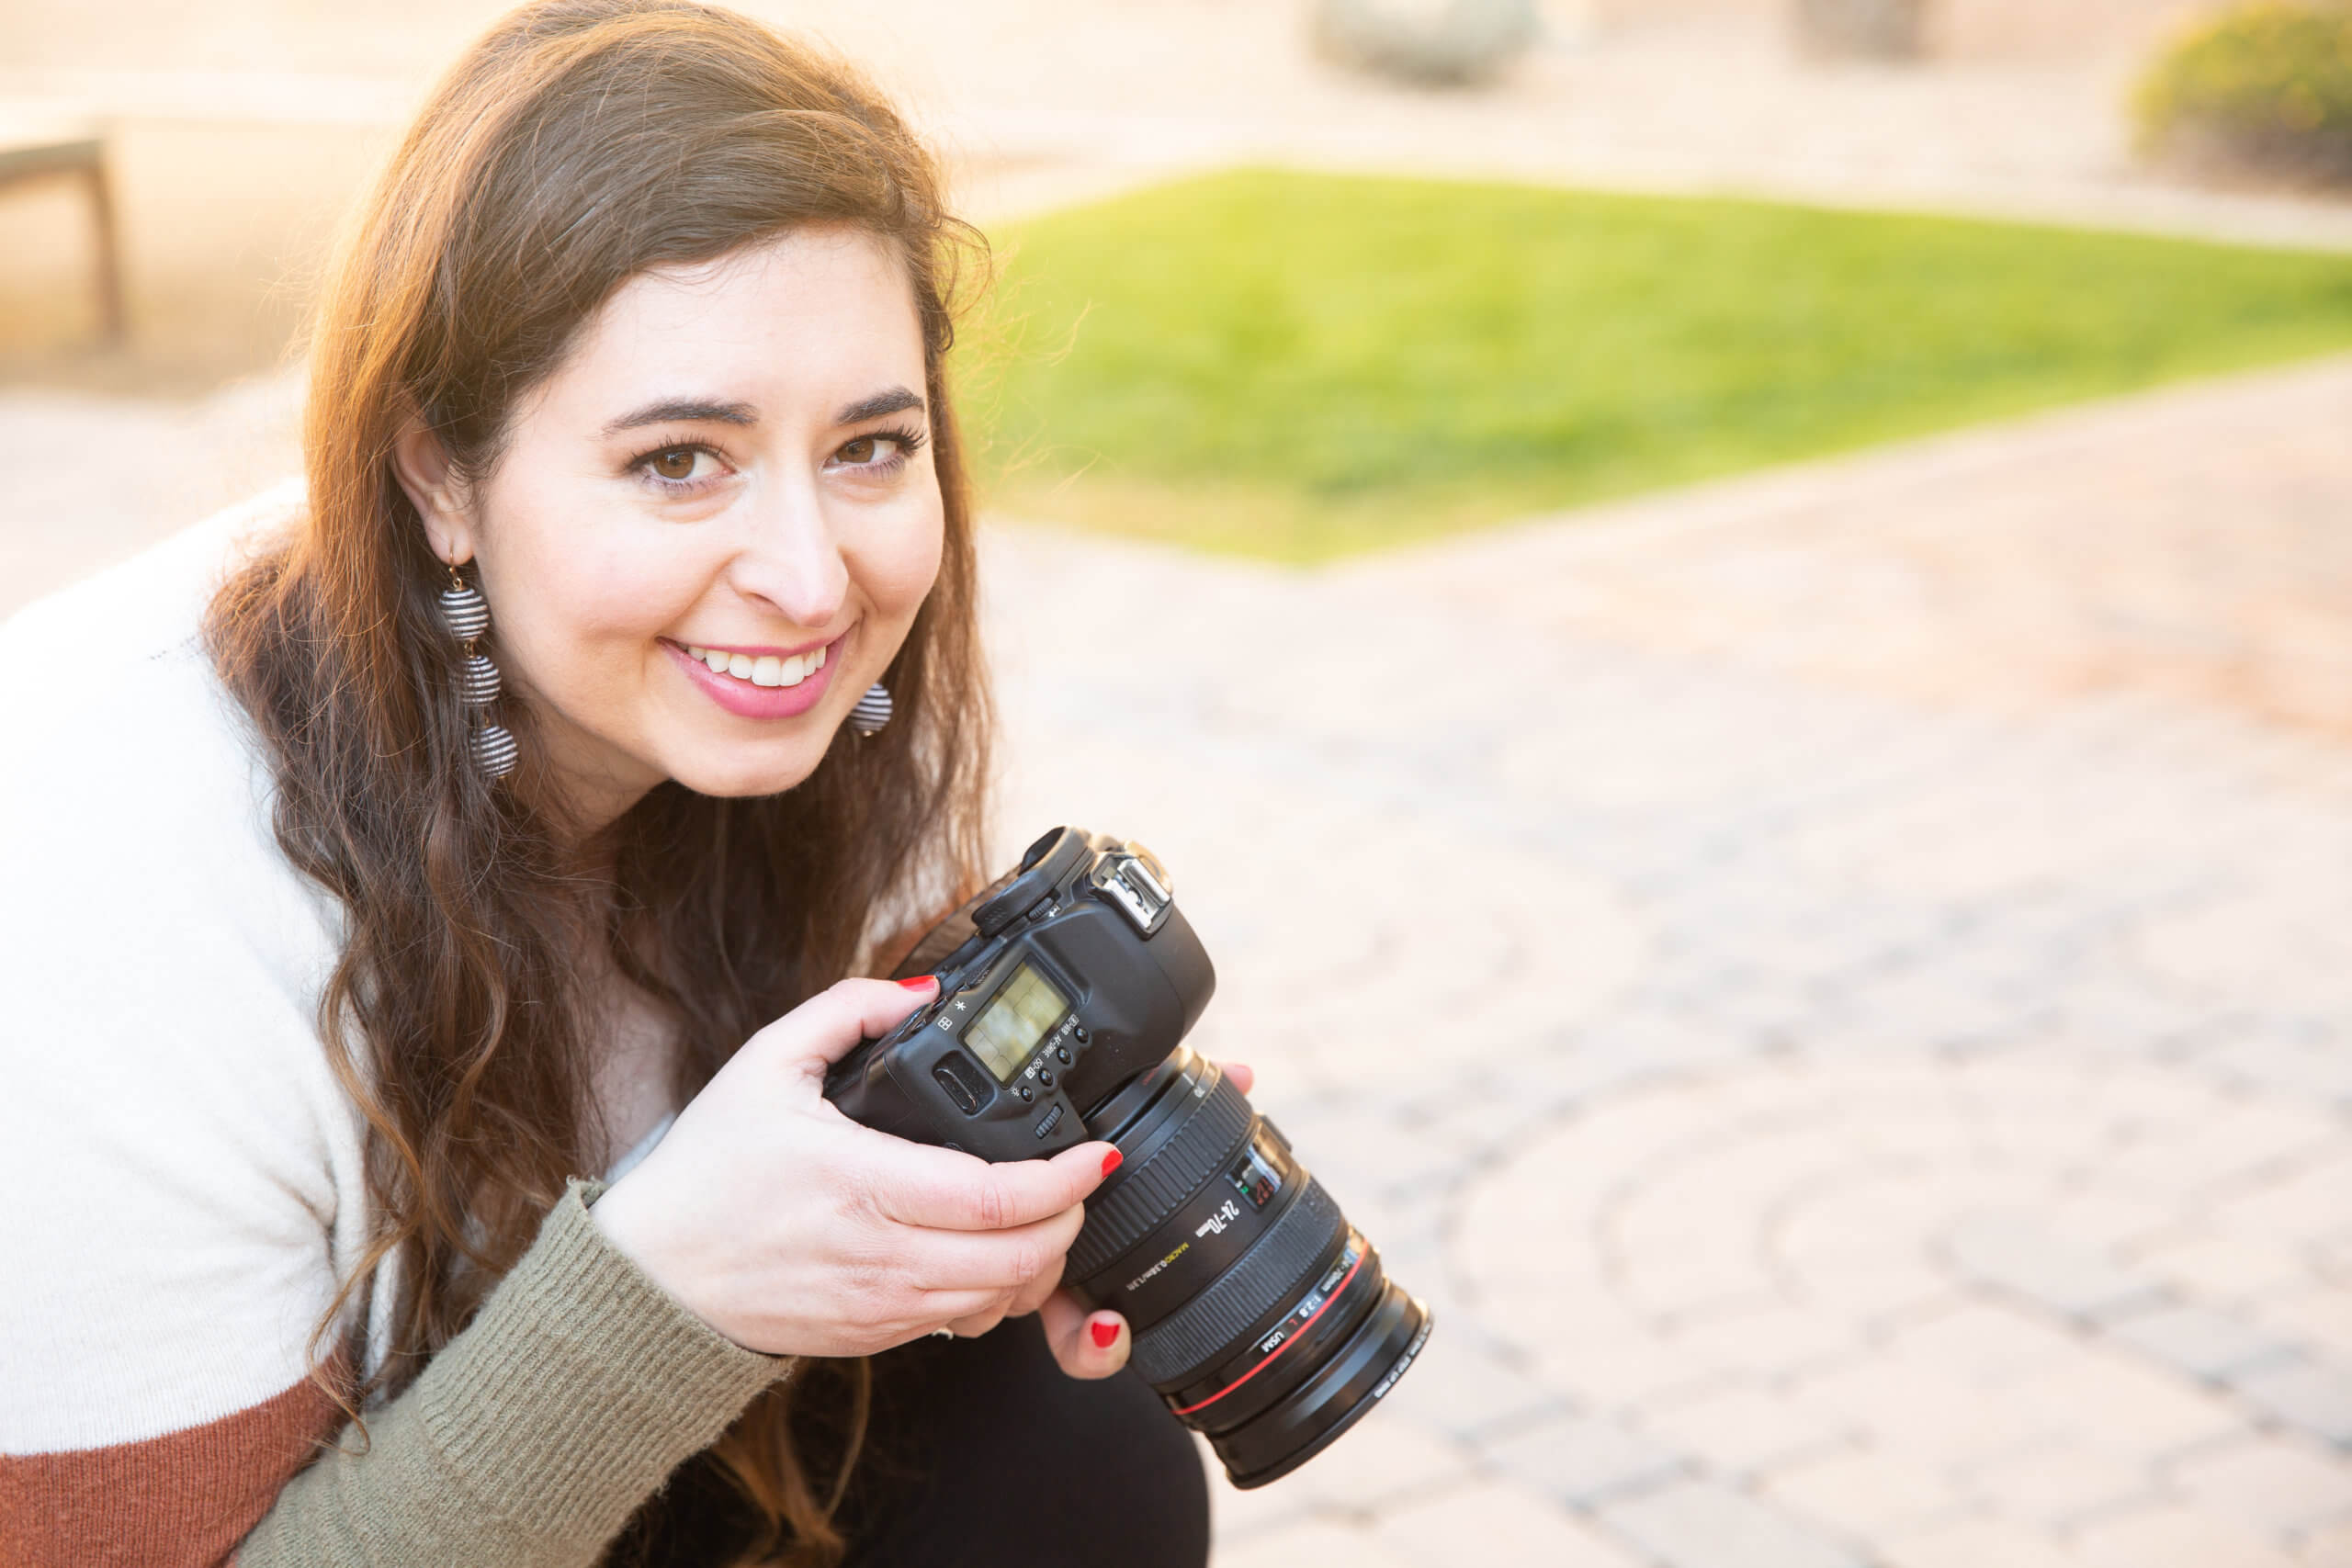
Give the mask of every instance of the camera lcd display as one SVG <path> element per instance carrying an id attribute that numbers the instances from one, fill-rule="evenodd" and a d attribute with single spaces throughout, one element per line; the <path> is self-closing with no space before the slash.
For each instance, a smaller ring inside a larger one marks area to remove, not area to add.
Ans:
<path id="1" fill-rule="evenodd" d="M 964 1035 L 965 1043 L 989 1067 L 1001 1083 L 1010 1083 L 1035 1045 L 1068 1010 L 1069 1000 L 1034 967 L 1023 963 Z"/>

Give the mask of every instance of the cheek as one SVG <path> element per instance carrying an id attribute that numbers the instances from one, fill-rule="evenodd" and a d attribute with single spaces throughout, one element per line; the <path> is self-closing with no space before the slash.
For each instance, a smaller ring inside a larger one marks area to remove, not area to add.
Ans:
<path id="1" fill-rule="evenodd" d="M 575 547 L 534 553 L 512 584 L 529 626 L 526 651 L 537 665 L 534 682 L 551 693 L 592 684 L 641 660 L 652 639 L 693 602 L 704 579 L 673 552 L 620 549 L 584 540 Z"/>
<path id="2" fill-rule="evenodd" d="M 887 620 L 910 622 L 936 581 L 944 550 L 944 513 L 935 500 L 906 525 L 874 539 L 850 560 L 852 570 L 876 613 Z"/>

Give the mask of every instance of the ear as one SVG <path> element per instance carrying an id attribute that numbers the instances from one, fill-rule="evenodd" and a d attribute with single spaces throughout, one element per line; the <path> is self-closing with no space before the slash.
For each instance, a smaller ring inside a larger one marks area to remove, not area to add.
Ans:
<path id="1" fill-rule="evenodd" d="M 470 506 L 444 442 L 419 419 L 411 419 L 396 440 L 392 455 L 396 477 L 420 516 L 435 555 L 452 566 L 462 564 L 475 555 L 475 531 Z"/>

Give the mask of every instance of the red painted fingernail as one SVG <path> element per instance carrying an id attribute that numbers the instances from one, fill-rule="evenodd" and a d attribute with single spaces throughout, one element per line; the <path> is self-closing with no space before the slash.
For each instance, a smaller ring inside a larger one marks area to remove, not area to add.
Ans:
<path id="1" fill-rule="evenodd" d="M 1102 1166 L 1102 1174 L 1106 1178 L 1123 1164 L 1123 1156 L 1117 1149 L 1114 1148 L 1104 1156 Z"/>
<path id="2" fill-rule="evenodd" d="M 897 983 L 900 987 L 911 990 L 920 990 L 934 987 L 938 983 L 935 976 L 924 975 L 899 980 Z"/>
<path id="3" fill-rule="evenodd" d="M 1114 1343 L 1119 1332 L 1119 1325 L 1116 1320 L 1098 1320 L 1090 1323 L 1090 1332 L 1096 1346 L 1101 1348 L 1108 1348 Z"/>

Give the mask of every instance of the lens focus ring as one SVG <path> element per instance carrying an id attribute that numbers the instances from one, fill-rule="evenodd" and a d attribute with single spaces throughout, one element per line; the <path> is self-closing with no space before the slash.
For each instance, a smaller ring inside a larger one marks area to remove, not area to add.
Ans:
<path id="1" fill-rule="evenodd" d="M 1155 1386 L 1187 1380 L 1240 1348 L 1235 1343 L 1269 1310 L 1290 1300 L 1303 1288 L 1315 1267 L 1346 1235 L 1346 1222 L 1335 1201 L 1310 1178 L 1307 1189 L 1241 1258 L 1177 1313 L 1135 1337 L 1130 1364 Z"/>
<path id="2" fill-rule="evenodd" d="M 1109 1196 L 1089 1204 L 1086 1222 L 1068 1255 L 1064 1276 L 1074 1282 L 1086 1280 L 1169 1218 L 1220 1168 L 1238 1156 L 1255 1120 L 1249 1102 L 1227 1078 L 1221 1077 L 1153 1155 L 1133 1168 Z"/>

